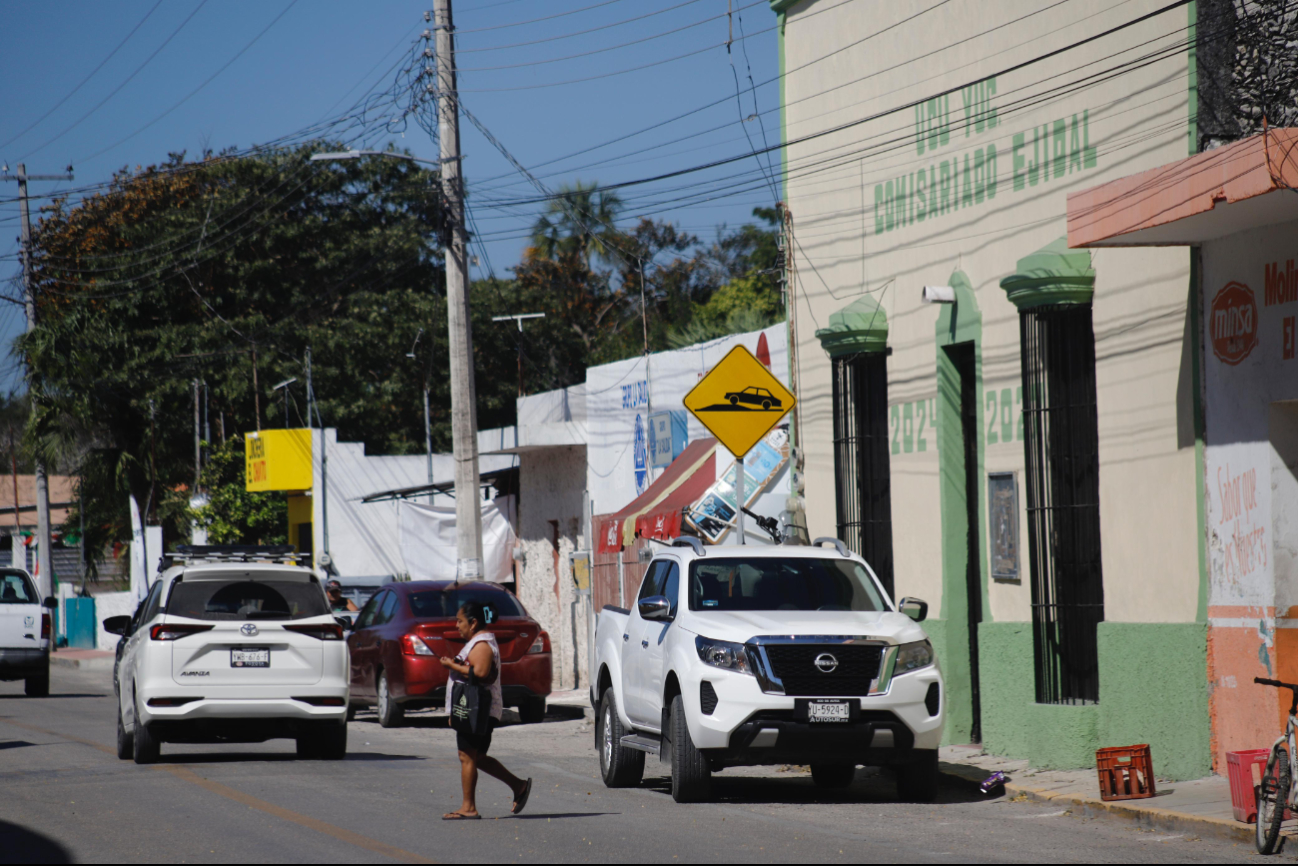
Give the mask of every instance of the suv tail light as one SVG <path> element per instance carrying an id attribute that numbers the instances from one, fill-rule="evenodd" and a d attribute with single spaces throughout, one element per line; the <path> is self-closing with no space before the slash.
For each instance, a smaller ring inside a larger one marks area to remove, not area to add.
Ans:
<path id="1" fill-rule="evenodd" d="M 435 654 L 423 639 L 419 635 L 406 634 L 401 640 L 403 655 L 420 656 L 434 656 Z"/>
<path id="2" fill-rule="evenodd" d="M 190 635 L 207 631 L 213 629 L 214 625 L 178 624 L 161 624 L 150 627 L 150 639 L 157 641 L 174 641 Z"/>
<path id="3" fill-rule="evenodd" d="M 46 640 L 50 638 L 52 630 L 52 621 L 49 613 L 42 613 L 41 634 L 41 639 Z"/>
<path id="4" fill-rule="evenodd" d="M 326 624 L 311 624 L 297 625 L 287 624 L 282 627 L 286 630 L 310 636 L 324 641 L 343 640 L 344 633 L 342 627 L 334 622 Z"/>
<path id="5" fill-rule="evenodd" d="M 547 653 L 551 652 L 551 648 L 548 633 L 542 631 L 537 636 L 535 640 L 527 651 L 527 654 L 542 653 Z"/>

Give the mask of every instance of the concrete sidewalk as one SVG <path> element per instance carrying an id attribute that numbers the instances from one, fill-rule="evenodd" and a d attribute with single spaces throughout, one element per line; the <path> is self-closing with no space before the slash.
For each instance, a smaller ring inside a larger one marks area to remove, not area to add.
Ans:
<path id="1" fill-rule="evenodd" d="M 579 689 L 553 692 L 547 697 L 547 705 L 578 708 L 583 710 L 584 716 L 588 719 L 594 719 L 594 713 L 590 703 L 589 690 L 583 688 Z"/>
<path id="2" fill-rule="evenodd" d="M 112 670 L 115 658 L 115 652 L 106 650 L 74 649 L 59 649 L 52 653 L 50 657 L 51 665 L 84 670 Z"/>
<path id="3" fill-rule="evenodd" d="M 979 783 L 998 770 L 1010 778 L 1005 787 L 1006 796 L 1052 803 L 1083 817 L 1104 817 L 1121 819 L 1148 829 L 1222 839 L 1228 841 L 1254 843 L 1255 825 L 1237 822 L 1233 817 L 1228 779 L 1222 776 L 1179 782 L 1156 780 L 1156 795 L 1152 798 L 1106 802 L 1100 799 L 1098 778 L 1095 769 L 1064 771 L 1033 770 L 1026 762 L 985 755 L 978 746 L 947 746 L 940 750 L 941 771 L 970 784 Z"/>

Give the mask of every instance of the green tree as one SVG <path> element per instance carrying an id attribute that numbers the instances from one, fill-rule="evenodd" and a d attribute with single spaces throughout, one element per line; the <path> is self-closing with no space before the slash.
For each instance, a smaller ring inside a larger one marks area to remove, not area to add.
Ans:
<path id="1" fill-rule="evenodd" d="M 589 264 L 593 255 L 607 262 L 613 262 L 619 258 L 618 246 L 621 238 L 615 224 L 623 209 L 623 201 L 614 191 L 599 190 L 598 184 L 584 184 L 579 179 L 572 185 L 561 185 L 556 196 L 548 202 L 545 211 L 537 218 L 532 231 L 532 244 L 538 257 L 554 259 L 573 254 L 580 256 Z"/>
<path id="2" fill-rule="evenodd" d="M 207 529 L 210 544 L 282 544 L 287 542 L 287 501 L 283 494 L 248 492 L 245 487 L 245 448 L 243 438 L 235 438 L 214 449 L 202 472 L 202 486 L 209 503 L 197 508 L 190 508 L 187 492 L 170 492 L 163 509 Z"/>

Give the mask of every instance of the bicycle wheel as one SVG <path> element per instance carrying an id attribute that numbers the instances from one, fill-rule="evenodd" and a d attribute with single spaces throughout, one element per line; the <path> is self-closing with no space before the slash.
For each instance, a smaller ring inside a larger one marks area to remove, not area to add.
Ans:
<path id="1" fill-rule="evenodd" d="M 1257 801 L 1256 846 L 1259 854 L 1268 855 L 1275 853 L 1280 836 L 1280 832 L 1291 783 L 1289 757 L 1285 747 L 1277 746 L 1272 751 L 1260 784 L 1257 789 Z"/>

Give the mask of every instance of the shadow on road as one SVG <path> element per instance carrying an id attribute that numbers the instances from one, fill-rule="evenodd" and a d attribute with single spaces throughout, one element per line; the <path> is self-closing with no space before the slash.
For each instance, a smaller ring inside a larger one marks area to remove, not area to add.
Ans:
<path id="1" fill-rule="evenodd" d="M 50 838 L 12 823 L 0 820 L 0 863 L 66 864 L 74 862 L 71 853 L 57 842 Z"/>
<path id="2" fill-rule="evenodd" d="M 859 769 L 851 786 L 841 789 L 817 788 L 809 775 L 791 775 L 787 778 L 755 778 L 751 776 L 727 776 L 723 772 L 712 776 L 712 802 L 736 804 L 781 804 L 786 805 L 892 803 L 905 802 L 898 797 L 895 785 L 890 773 L 873 768 Z M 959 803 L 988 802 L 998 798 L 986 796 L 968 786 L 943 782 L 939 787 L 937 803 Z M 642 788 L 670 796 L 670 778 L 647 778 L 642 784 Z"/>
<path id="3" fill-rule="evenodd" d="M 195 764 L 234 763 L 267 763 L 317 761 L 313 758 L 300 758 L 293 750 L 284 752 L 264 753 L 257 752 L 183 753 L 169 754 L 164 752 L 158 763 L 184 765 Z M 362 752 L 349 752 L 344 759 L 349 762 L 410 761 L 422 761 L 427 759 L 423 756 Z"/>
<path id="4" fill-rule="evenodd" d="M 578 818 L 598 817 L 611 815 L 616 816 L 623 813 L 603 812 L 598 812 L 594 813 L 546 813 L 526 814 L 512 817 L 516 820 L 528 820 Z"/>
<path id="5" fill-rule="evenodd" d="M 27 747 L 37 745 L 28 741 L 16 740 L 11 740 L 9 741 L 0 741 L 0 751 L 15 748 Z"/>
<path id="6" fill-rule="evenodd" d="M 103 698 L 112 697 L 111 693 L 53 693 L 44 697 L 32 697 L 21 694 L 16 694 L 0 695 L 0 700 L 41 701 L 45 701 L 53 699 L 86 698 Z"/>

